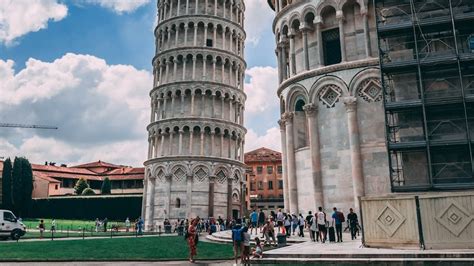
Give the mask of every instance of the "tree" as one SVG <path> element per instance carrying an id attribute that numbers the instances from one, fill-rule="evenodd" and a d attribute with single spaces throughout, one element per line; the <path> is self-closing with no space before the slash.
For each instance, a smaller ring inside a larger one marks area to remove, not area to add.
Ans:
<path id="1" fill-rule="evenodd" d="M 89 188 L 89 186 L 84 178 L 80 178 L 77 182 L 74 188 L 74 190 L 77 195 L 81 195 L 86 188 Z"/>
<path id="2" fill-rule="evenodd" d="M 19 157 L 15 157 L 13 166 L 12 175 L 12 203 L 13 207 L 12 210 L 20 216 L 26 215 L 30 206 L 32 198 L 33 184 L 33 176 L 31 164 L 29 162 L 26 158 Z"/>
<path id="3" fill-rule="evenodd" d="M 96 194 L 93 189 L 92 189 L 89 187 L 85 188 L 82 192 L 82 195 L 94 195 Z"/>
<path id="4" fill-rule="evenodd" d="M 102 184 L 101 190 L 101 194 L 107 195 L 105 194 L 111 194 L 111 183 L 108 177 L 105 177 L 105 178 Z"/>
<path id="5" fill-rule="evenodd" d="M 12 159 L 8 158 L 4 161 L 3 167 L 2 180 L 2 202 L 3 208 L 7 209 L 11 209 L 12 207 L 12 165 L 11 160 Z"/>

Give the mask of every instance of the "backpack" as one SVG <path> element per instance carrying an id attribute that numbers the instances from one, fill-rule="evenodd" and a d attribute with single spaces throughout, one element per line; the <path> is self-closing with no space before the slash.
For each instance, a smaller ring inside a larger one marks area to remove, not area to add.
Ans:
<path id="1" fill-rule="evenodd" d="M 233 240 L 236 241 L 242 241 L 242 235 L 243 229 L 242 227 L 237 229 L 232 229 Z"/>
<path id="2" fill-rule="evenodd" d="M 338 212 L 337 215 L 341 223 L 345 222 L 345 218 L 343 213 L 342 212 Z"/>

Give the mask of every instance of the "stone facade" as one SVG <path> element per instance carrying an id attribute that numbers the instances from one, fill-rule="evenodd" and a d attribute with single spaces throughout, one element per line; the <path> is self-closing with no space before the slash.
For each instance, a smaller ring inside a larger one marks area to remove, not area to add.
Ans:
<path id="1" fill-rule="evenodd" d="M 165 219 L 179 219 L 195 217 L 231 217 L 241 214 L 241 201 L 245 187 L 243 156 L 244 139 L 246 130 L 243 126 L 244 105 L 246 98 L 243 88 L 245 68 L 244 53 L 245 32 L 243 26 L 245 6 L 243 0 L 167 0 L 158 2 L 158 24 L 155 30 L 156 44 L 156 54 L 153 59 L 154 75 L 154 83 L 151 92 L 151 121 L 147 128 L 149 135 L 149 146 L 148 159 L 145 163 L 145 184 L 142 214 L 145 220 L 146 228 L 152 228 Z"/>
<path id="2" fill-rule="evenodd" d="M 281 105 L 281 118 L 280 122 L 282 139 L 285 209 L 292 213 L 304 213 L 320 206 L 330 209 L 334 206 L 346 211 L 351 207 L 358 209 L 358 197 L 366 195 L 378 195 L 390 192 L 388 160 L 384 131 L 384 113 L 381 88 L 374 11 L 371 1 L 333 0 L 329 1 L 307 0 L 269 0 L 270 7 L 277 12 L 273 24 L 277 47 L 276 52 L 279 68 L 279 82 L 278 95 Z"/>
<path id="3" fill-rule="evenodd" d="M 245 153 L 245 163 L 247 167 L 247 181 L 248 187 L 247 192 L 250 204 L 249 209 L 250 210 L 254 209 L 275 210 L 279 208 L 283 208 L 284 203 L 283 192 L 282 166 L 281 153 L 264 147 L 263 147 L 258 149 Z"/>

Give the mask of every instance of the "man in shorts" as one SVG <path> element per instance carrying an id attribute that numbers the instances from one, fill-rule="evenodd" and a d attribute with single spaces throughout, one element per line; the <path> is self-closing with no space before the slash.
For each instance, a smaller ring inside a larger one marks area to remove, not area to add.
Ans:
<path id="1" fill-rule="evenodd" d="M 322 243 L 325 243 L 326 237 L 326 215 L 323 211 L 322 207 L 319 207 L 318 210 L 319 210 L 317 214 L 316 213 L 318 227 L 319 235 L 320 238 Z"/>

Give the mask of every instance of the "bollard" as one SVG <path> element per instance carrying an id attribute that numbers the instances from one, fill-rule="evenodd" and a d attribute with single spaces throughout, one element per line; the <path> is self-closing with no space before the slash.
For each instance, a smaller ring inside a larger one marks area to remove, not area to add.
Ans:
<path id="1" fill-rule="evenodd" d="M 54 238 L 54 232 L 55 231 L 51 230 L 51 239 L 53 242 Z"/>
<path id="2" fill-rule="evenodd" d="M 83 239 L 85 239 L 85 228 L 82 228 L 83 233 L 82 236 L 83 234 Z"/>

